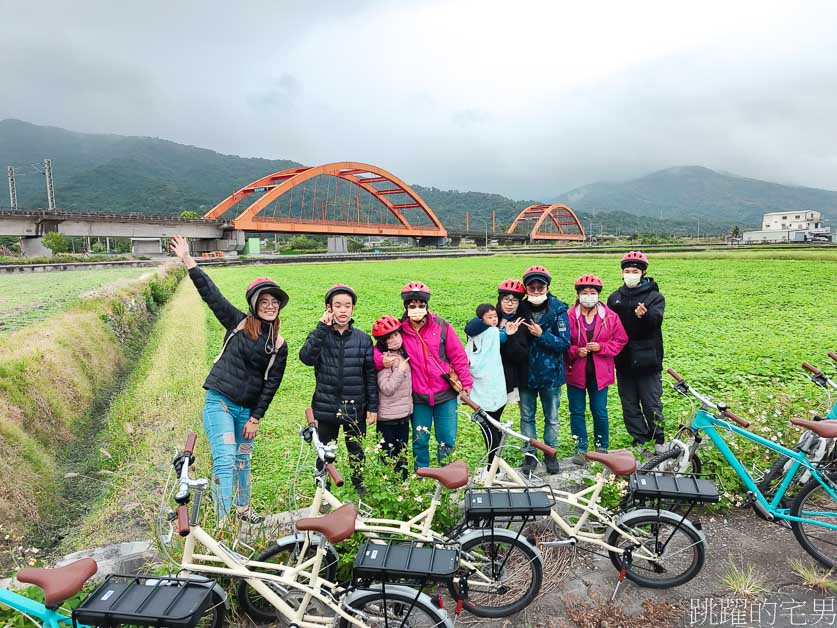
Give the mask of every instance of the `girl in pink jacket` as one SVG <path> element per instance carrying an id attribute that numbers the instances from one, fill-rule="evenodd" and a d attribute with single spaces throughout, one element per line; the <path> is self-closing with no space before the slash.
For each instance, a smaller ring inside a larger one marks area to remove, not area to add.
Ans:
<path id="1" fill-rule="evenodd" d="M 402 345 L 410 360 L 412 376 L 413 415 L 412 424 L 413 451 L 417 467 L 426 467 L 430 465 L 429 445 L 432 427 L 437 441 L 437 461 L 443 465 L 455 447 L 458 423 L 457 416 L 458 391 L 449 382 L 458 383 L 457 389 L 470 393 L 473 385 L 465 350 L 453 327 L 444 319 L 428 311 L 427 306 L 430 296 L 430 289 L 422 282 L 410 282 L 402 288 L 401 294 L 405 309 L 405 315 L 401 324 Z M 374 354 L 376 368 L 383 368 L 383 354 L 376 347 Z"/>
<path id="2" fill-rule="evenodd" d="M 614 383 L 614 358 L 629 341 L 618 315 L 599 300 L 603 282 L 596 276 L 587 274 L 580 277 L 575 284 L 578 299 L 568 313 L 571 339 L 571 345 L 566 354 L 566 375 L 571 431 L 577 442 L 577 453 L 570 461 L 581 466 L 585 465 L 588 442 L 585 414 L 587 397 L 589 396 L 594 432 L 596 451 L 606 452 L 609 444 L 609 431 L 607 407 L 608 386 Z"/>

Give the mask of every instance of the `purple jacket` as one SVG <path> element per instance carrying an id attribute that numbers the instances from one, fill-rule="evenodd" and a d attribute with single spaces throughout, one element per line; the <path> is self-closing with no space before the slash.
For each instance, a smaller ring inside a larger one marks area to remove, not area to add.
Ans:
<path id="1" fill-rule="evenodd" d="M 587 345 L 588 341 L 580 305 L 576 304 L 568 312 L 570 328 L 571 344 L 566 354 L 566 384 L 578 388 L 586 388 L 586 364 L 591 355 L 594 360 L 598 391 L 614 383 L 614 358 L 628 342 L 628 337 L 617 314 L 601 302 L 598 302 L 592 341 L 600 344 L 600 351 L 590 354 L 586 357 L 579 357 L 578 349 Z"/>
<path id="2" fill-rule="evenodd" d="M 474 385 L 470 374 L 468 360 L 464 348 L 453 327 L 448 323 L 445 348 L 448 361 L 444 363 L 439 356 L 441 333 L 441 327 L 436 321 L 436 315 L 428 312 L 428 321 L 417 333 L 411 328 L 409 318 L 403 321 L 401 330 L 403 347 L 410 359 L 410 365 L 412 372 L 412 383 L 413 399 L 415 403 L 433 406 L 456 397 L 456 393 L 442 376 L 448 372 L 448 362 L 460 379 L 464 388 L 470 391 Z M 376 346 L 374 353 L 375 366 L 379 371 L 383 366 L 383 356 Z"/>

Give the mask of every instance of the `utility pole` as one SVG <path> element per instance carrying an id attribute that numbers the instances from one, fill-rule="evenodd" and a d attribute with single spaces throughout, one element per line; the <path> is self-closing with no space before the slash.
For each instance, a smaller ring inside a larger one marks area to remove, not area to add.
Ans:
<path id="1" fill-rule="evenodd" d="M 53 210 L 56 208 L 55 199 L 51 160 L 49 159 L 44 159 L 43 164 L 47 190 L 48 202 L 48 209 Z"/>
<path id="2" fill-rule="evenodd" d="M 10 207 L 12 211 L 16 211 L 18 207 L 17 203 L 17 199 L 15 177 L 15 168 L 12 166 L 8 166 L 7 170 L 8 174 L 8 181 L 10 200 Z"/>

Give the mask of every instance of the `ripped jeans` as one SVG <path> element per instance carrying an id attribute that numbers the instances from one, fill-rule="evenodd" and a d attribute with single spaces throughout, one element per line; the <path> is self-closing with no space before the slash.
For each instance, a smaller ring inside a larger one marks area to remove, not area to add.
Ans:
<path id="1" fill-rule="evenodd" d="M 243 439 L 243 429 L 250 416 L 250 409 L 235 404 L 225 396 L 213 390 L 207 390 L 203 415 L 203 423 L 208 440 L 210 444 L 213 462 L 212 492 L 218 523 L 228 515 L 234 498 L 236 506 L 248 506 L 250 501 L 252 440 Z"/>

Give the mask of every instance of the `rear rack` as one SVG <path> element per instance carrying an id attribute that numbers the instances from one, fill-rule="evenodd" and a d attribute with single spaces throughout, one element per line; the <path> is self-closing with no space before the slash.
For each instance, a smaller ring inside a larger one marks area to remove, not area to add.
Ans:
<path id="1" fill-rule="evenodd" d="M 74 626 L 77 622 L 98 626 L 112 626 L 129 625 L 177 628 L 191 628 L 196 625 L 212 600 L 214 581 L 206 579 L 196 579 L 168 577 L 116 575 L 112 574 L 103 582 L 78 606 L 72 612 Z"/>
<path id="2" fill-rule="evenodd" d="M 666 472 L 637 472 L 630 476 L 629 483 L 629 491 L 634 502 L 645 503 L 671 502 L 684 504 L 711 503 L 717 503 L 720 499 L 714 476 L 703 476 L 685 475 Z"/>
<path id="3" fill-rule="evenodd" d="M 381 543 L 366 541 L 360 546 L 354 562 L 353 573 L 355 581 L 366 580 L 388 582 L 396 581 L 400 582 L 407 581 L 425 583 L 429 580 L 440 581 L 451 580 L 459 567 L 460 557 L 459 545 L 412 541 L 388 541 Z"/>
<path id="4" fill-rule="evenodd" d="M 519 519 L 526 520 L 536 517 L 549 515 L 555 503 L 555 498 L 549 485 L 542 487 L 487 487 L 471 488 L 466 490 L 464 504 L 466 518 L 469 522 L 490 521 L 498 519 L 507 520 L 514 520 Z"/>

